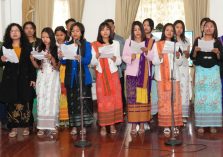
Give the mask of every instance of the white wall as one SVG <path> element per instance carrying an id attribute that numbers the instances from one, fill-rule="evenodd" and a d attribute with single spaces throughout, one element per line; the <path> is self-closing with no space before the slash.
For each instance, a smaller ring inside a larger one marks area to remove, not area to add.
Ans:
<path id="1" fill-rule="evenodd" d="M 22 0 L 0 0 L 0 22 L 1 20 L 0 27 L 0 39 L 1 41 L 4 34 L 5 30 L 8 25 L 9 24 L 13 22 L 17 23 L 22 24 Z"/>
<path id="2" fill-rule="evenodd" d="M 85 36 L 88 41 L 95 41 L 97 37 L 98 28 L 100 24 L 101 23 L 106 19 L 110 18 L 114 19 L 115 17 L 115 0 L 85 0 L 85 4 L 84 9 L 82 21 L 85 27 L 86 32 Z"/>
<path id="3" fill-rule="evenodd" d="M 210 6 L 209 10 L 210 18 L 214 20 L 216 23 L 218 28 L 218 32 L 219 36 L 222 36 L 223 34 L 223 15 L 222 11 L 223 5 L 223 0 L 210 0 Z"/>

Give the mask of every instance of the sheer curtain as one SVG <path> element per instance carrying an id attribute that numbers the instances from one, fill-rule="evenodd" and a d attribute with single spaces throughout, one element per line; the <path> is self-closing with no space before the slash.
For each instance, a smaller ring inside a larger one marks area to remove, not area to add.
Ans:
<path id="1" fill-rule="evenodd" d="M 54 29 L 58 26 L 65 26 L 65 21 L 69 18 L 70 18 L 69 0 L 54 0 L 54 5 L 53 20 L 52 28 Z"/>
<path id="2" fill-rule="evenodd" d="M 181 19 L 179 20 L 185 21 L 184 2 L 183 0 L 141 0 L 139 6 L 138 12 L 137 13 L 136 20 L 142 21 L 147 18 L 152 18 L 154 21 L 155 27 L 158 23 L 165 24 L 169 22 L 172 23 L 176 20 Z"/>

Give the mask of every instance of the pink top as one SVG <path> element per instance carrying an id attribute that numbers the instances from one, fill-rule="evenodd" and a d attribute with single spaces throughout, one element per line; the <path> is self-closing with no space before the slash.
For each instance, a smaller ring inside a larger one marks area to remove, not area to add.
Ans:
<path id="1" fill-rule="evenodd" d="M 125 73 L 127 75 L 133 76 L 137 76 L 138 75 L 139 63 L 139 59 L 141 58 L 137 57 L 136 58 L 136 59 L 132 61 L 131 56 L 133 53 L 137 53 L 133 51 L 130 46 L 130 41 L 132 40 L 128 39 L 125 42 L 124 48 L 123 50 L 123 54 L 122 58 L 123 60 L 127 65 Z M 145 52 L 144 54 L 147 59 L 147 61 L 152 61 L 153 57 L 153 55 L 150 50 L 146 56 Z M 150 76 L 150 72 L 149 70 L 149 74 Z"/>

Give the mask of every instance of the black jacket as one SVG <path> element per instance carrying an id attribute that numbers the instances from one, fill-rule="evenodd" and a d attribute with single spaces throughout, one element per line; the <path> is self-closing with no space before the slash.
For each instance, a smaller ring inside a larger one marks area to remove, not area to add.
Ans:
<path id="1" fill-rule="evenodd" d="M 36 71 L 31 62 L 30 57 L 30 53 L 32 50 L 31 46 L 25 46 L 27 47 L 22 47 L 20 56 L 19 63 L 12 63 L 8 62 L 4 63 L 0 60 L 0 66 L 4 66 L 3 76 L 2 77 L 2 81 L 0 85 L 0 101 L 6 103 L 25 103 L 31 100 L 35 97 L 35 92 L 34 88 L 30 86 L 30 82 L 32 81 L 36 81 Z M 4 54 L 3 53 L 1 49 L 0 52 L 0 57 Z"/>

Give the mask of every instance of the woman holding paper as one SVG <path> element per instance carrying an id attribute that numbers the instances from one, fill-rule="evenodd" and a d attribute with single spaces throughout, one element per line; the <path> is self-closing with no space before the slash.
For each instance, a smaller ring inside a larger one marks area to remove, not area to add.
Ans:
<path id="1" fill-rule="evenodd" d="M 153 63 L 156 67 L 155 68 L 155 79 L 157 80 L 158 84 L 158 125 L 162 127 L 164 127 L 164 133 L 165 135 L 169 135 L 171 131 L 170 130 L 171 125 L 172 123 L 171 118 L 172 114 L 171 109 L 171 102 L 173 101 L 174 103 L 174 117 L 176 129 L 175 127 L 175 133 L 178 134 L 179 132 L 177 126 L 181 126 L 183 124 L 182 121 L 182 105 L 180 89 L 180 77 L 179 66 L 181 58 L 181 56 L 179 52 L 176 53 L 176 57 L 174 61 L 173 59 L 174 55 L 174 48 L 175 44 L 173 43 L 174 39 L 174 28 L 173 24 L 167 23 L 164 27 L 162 33 L 162 35 L 160 41 L 156 42 L 153 47 L 152 52 L 154 54 Z M 173 94 L 172 91 L 172 87 L 171 85 L 172 81 L 174 81 L 174 89 L 173 88 L 174 93 Z M 172 80 L 170 79 L 172 78 L 171 74 L 171 70 L 173 70 L 174 77 L 173 75 L 174 80 Z M 174 100 L 172 100 L 171 101 L 171 97 L 172 93 L 173 95 Z M 173 65 L 174 65 L 174 69 L 173 69 Z"/>
<path id="2" fill-rule="evenodd" d="M 117 66 L 121 64 L 120 50 L 119 41 L 112 40 L 111 29 L 108 23 L 104 22 L 100 24 L 98 31 L 97 41 L 93 42 L 92 45 L 93 49 L 92 50 L 92 59 L 91 64 L 95 66 L 96 72 L 96 89 L 98 109 L 98 122 L 101 127 L 101 132 L 100 130 L 101 135 L 107 135 L 106 126 L 110 126 L 110 134 L 116 134 L 115 124 L 123 121 L 123 113 L 122 98 L 120 81 L 118 73 L 118 68 Z"/>
<path id="3" fill-rule="evenodd" d="M 195 76 L 196 74 L 195 81 L 195 100 L 194 104 L 195 116 L 195 126 L 198 127 L 198 133 L 204 133 L 204 127 L 210 127 L 210 133 L 217 133 L 216 127 L 222 127 L 222 105 L 221 101 L 222 93 L 221 88 L 220 69 L 219 64 L 222 60 L 223 54 L 223 48 L 220 42 L 217 38 L 218 36 L 216 23 L 212 20 L 208 20 L 204 25 L 204 37 L 196 39 L 193 45 L 192 51 L 190 57 L 193 61 L 196 67 Z"/>
<path id="4" fill-rule="evenodd" d="M 190 96 L 190 89 L 191 85 L 190 84 L 189 67 L 189 63 L 188 61 L 190 48 L 190 44 L 189 40 L 185 37 L 185 26 L 183 22 L 184 21 L 178 20 L 174 22 L 174 28 L 175 30 L 177 43 L 176 44 L 177 49 L 176 51 L 180 52 L 182 56 L 181 58 L 181 62 L 179 66 L 180 76 L 180 85 L 182 100 L 182 110 L 183 122 L 186 123 L 189 116 L 189 112 Z"/>
<path id="5" fill-rule="evenodd" d="M 29 56 L 32 49 L 28 42 L 28 41 L 23 32 L 22 28 L 19 24 L 13 23 L 7 27 L 4 38 L 3 48 L 0 52 L 1 60 L 0 65 L 5 67 L 3 72 L 3 76 L 2 81 L 0 85 L 0 101 L 7 104 L 8 120 L 8 128 L 12 130 L 9 134 L 9 137 L 16 137 L 17 133 L 17 128 L 25 128 L 23 131 L 23 135 L 25 136 L 29 135 L 29 127 L 32 126 L 32 121 L 31 119 L 32 115 L 31 106 L 35 95 L 34 86 L 35 88 L 36 74 L 35 69 L 32 65 Z M 8 53 L 14 54 L 14 58 L 6 57 Z"/>
<path id="6" fill-rule="evenodd" d="M 60 105 L 60 110 L 59 114 L 60 126 L 69 126 L 68 106 L 67 101 L 67 97 L 65 85 L 65 81 L 64 83 L 65 77 L 66 65 L 62 64 L 61 64 L 60 68 L 60 72 L 61 88 Z M 58 48 L 58 53 L 61 49 L 61 45 L 66 43 L 68 39 L 67 32 L 63 26 L 60 26 L 56 27 L 55 31 L 54 31 Z"/>
<path id="7" fill-rule="evenodd" d="M 57 128 L 59 125 L 58 121 L 59 111 L 60 89 L 59 66 L 59 62 L 57 54 L 57 49 L 55 37 L 52 29 L 48 27 L 47 27 L 42 30 L 41 35 L 42 41 L 39 47 L 38 48 L 38 52 L 44 54 L 44 58 L 39 61 L 36 60 L 34 55 L 31 55 L 30 57 L 33 64 L 38 70 L 37 75 L 36 87 L 37 99 L 37 129 L 39 129 L 38 133 L 36 134 L 39 136 L 43 136 L 44 134 L 44 130 L 48 130 L 52 131 L 52 135 L 57 133 Z"/>
<path id="8" fill-rule="evenodd" d="M 150 66 L 150 62 L 153 56 L 148 50 L 145 50 L 145 36 L 144 29 L 142 23 L 138 21 L 134 21 L 132 24 L 131 33 L 131 38 L 126 40 L 123 52 L 123 58 L 122 56 L 123 61 L 127 64 L 126 73 L 125 71 L 126 79 L 127 98 L 128 110 L 128 122 L 132 123 L 131 134 L 137 134 L 136 126 L 139 122 L 140 126 L 139 133 L 145 133 L 144 127 L 144 123 L 150 121 L 151 117 L 150 102 L 150 93 L 149 95 L 150 87 L 149 76 L 151 75 Z"/>
<path id="9" fill-rule="evenodd" d="M 65 85 L 67 93 L 68 110 L 69 118 L 69 124 L 72 128 L 71 134 L 74 135 L 78 133 L 77 128 L 81 127 L 81 115 L 80 92 L 80 85 L 79 80 L 80 76 L 79 65 L 80 57 L 81 55 L 82 71 L 82 84 L 83 98 L 83 112 L 84 129 L 79 132 L 85 134 L 86 134 L 86 127 L 92 126 L 93 120 L 93 104 L 91 88 L 92 84 L 92 78 L 89 69 L 88 65 L 89 65 L 92 57 L 91 50 L 91 45 L 84 37 L 85 31 L 84 24 L 77 22 L 71 25 L 71 34 L 72 40 L 64 46 L 71 47 L 73 59 L 62 60 L 60 63 L 65 64 L 66 68 L 65 75 Z M 61 51 L 58 56 L 62 57 L 66 52 L 63 51 L 71 50 L 70 48 L 64 49 L 64 47 L 61 47 Z M 76 45 L 80 43 L 82 45 Z"/>

